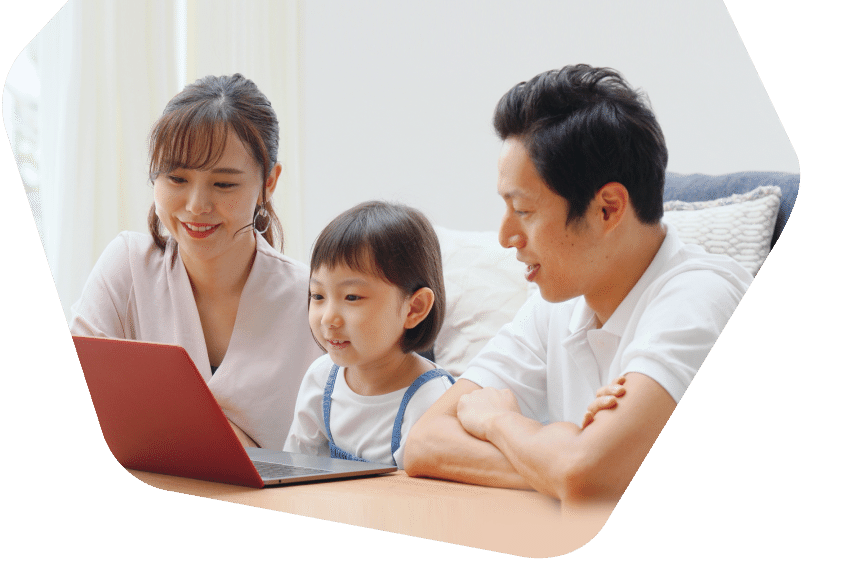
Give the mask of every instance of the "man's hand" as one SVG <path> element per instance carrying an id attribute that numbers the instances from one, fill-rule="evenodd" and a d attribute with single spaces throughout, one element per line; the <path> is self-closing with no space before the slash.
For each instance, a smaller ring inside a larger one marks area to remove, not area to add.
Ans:
<path id="1" fill-rule="evenodd" d="M 601 387 L 596 393 L 596 397 L 589 406 L 583 420 L 582 429 L 583 429 L 593 422 L 595 415 L 600 411 L 606 409 L 614 409 L 617 405 L 617 398 L 623 396 L 626 391 L 624 386 L 625 382 L 625 377 L 620 377 L 618 380 L 611 384 Z"/>
<path id="2" fill-rule="evenodd" d="M 464 429 L 471 435 L 487 442 L 487 427 L 493 419 L 507 412 L 522 413 L 512 391 L 505 389 L 488 388 L 473 391 L 460 397 L 457 407 L 457 417 Z"/>

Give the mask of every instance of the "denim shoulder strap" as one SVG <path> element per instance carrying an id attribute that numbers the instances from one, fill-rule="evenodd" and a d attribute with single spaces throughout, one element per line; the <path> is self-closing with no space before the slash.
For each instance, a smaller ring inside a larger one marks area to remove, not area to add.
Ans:
<path id="1" fill-rule="evenodd" d="M 340 367 L 333 363 L 324 391 L 322 407 L 327 436 L 332 445 L 333 443 L 333 439 L 330 428 L 330 413 L 331 397 L 339 368 Z"/>
<path id="2" fill-rule="evenodd" d="M 407 389 L 401 402 L 394 424 L 391 441 L 391 454 L 395 463 L 394 453 L 400 448 L 401 432 L 401 428 L 406 408 L 411 398 L 421 386 L 429 381 L 438 377 L 446 376 L 453 385 L 456 381 L 445 369 L 437 368 L 428 371 L 419 376 Z"/>

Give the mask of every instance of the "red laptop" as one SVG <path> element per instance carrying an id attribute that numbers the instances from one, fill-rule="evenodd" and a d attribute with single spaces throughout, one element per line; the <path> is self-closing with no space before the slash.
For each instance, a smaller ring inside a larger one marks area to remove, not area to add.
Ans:
<path id="1" fill-rule="evenodd" d="M 78 355 L 105 441 L 118 461 L 124 468 L 259 488 L 266 486 L 376 475 L 396 471 L 395 466 L 296 454 L 266 449 L 243 447 L 187 352 L 181 346 L 126 340 L 73 336 Z"/>

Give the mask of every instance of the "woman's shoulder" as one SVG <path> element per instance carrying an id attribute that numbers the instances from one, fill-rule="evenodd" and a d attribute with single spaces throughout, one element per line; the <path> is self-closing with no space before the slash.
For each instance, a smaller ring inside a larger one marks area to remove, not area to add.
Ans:
<path id="1" fill-rule="evenodd" d="M 309 278 L 309 269 L 307 265 L 297 260 L 282 254 L 267 243 L 261 236 L 257 235 L 257 255 L 254 266 L 261 268 L 264 274 L 269 275 L 280 276 L 282 282 L 288 285 L 303 285 L 307 283 Z"/>
<path id="2" fill-rule="evenodd" d="M 99 258 L 97 268 L 111 270 L 120 269 L 134 269 L 140 263 L 162 262 L 168 250 L 164 251 L 160 250 L 154 243 L 151 235 L 132 231 L 122 231 L 113 240 L 109 242 Z"/>
<path id="3" fill-rule="evenodd" d="M 109 243 L 103 253 L 118 254 L 126 255 L 129 259 L 145 259 L 147 260 L 158 257 L 160 261 L 165 259 L 165 255 L 173 251 L 173 242 L 170 237 L 166 238 L 166 245 L 164 250 L 156 246 L 152 236 L 148 233 L 143 233 L 135 231 L 122 231 Z"/>

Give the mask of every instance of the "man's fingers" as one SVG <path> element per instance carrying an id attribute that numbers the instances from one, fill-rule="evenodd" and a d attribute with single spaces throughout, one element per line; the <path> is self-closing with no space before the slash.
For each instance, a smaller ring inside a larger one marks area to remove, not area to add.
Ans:
<path id="1" fill-rule="evenodd" d="M 598 389 L 596 393 L 597 397 L 609 396 L 613 396 L 620 397 L 625 394 L 626 390 L 623 384 L 625 383 L 625 378 L 621 377 L 618 381 L 612 384 L 606 385 Z"/>
<path id="2" fill-rule="evenodd" d="M 599 411 L 607 409 L 612 409 L 617 406 L 617 397 L 614 395 L 603 395 L 594 399 L 589 406 L 583 421 L 582 428 L 583 428 L 593 421 L 595 414 Z"/>

